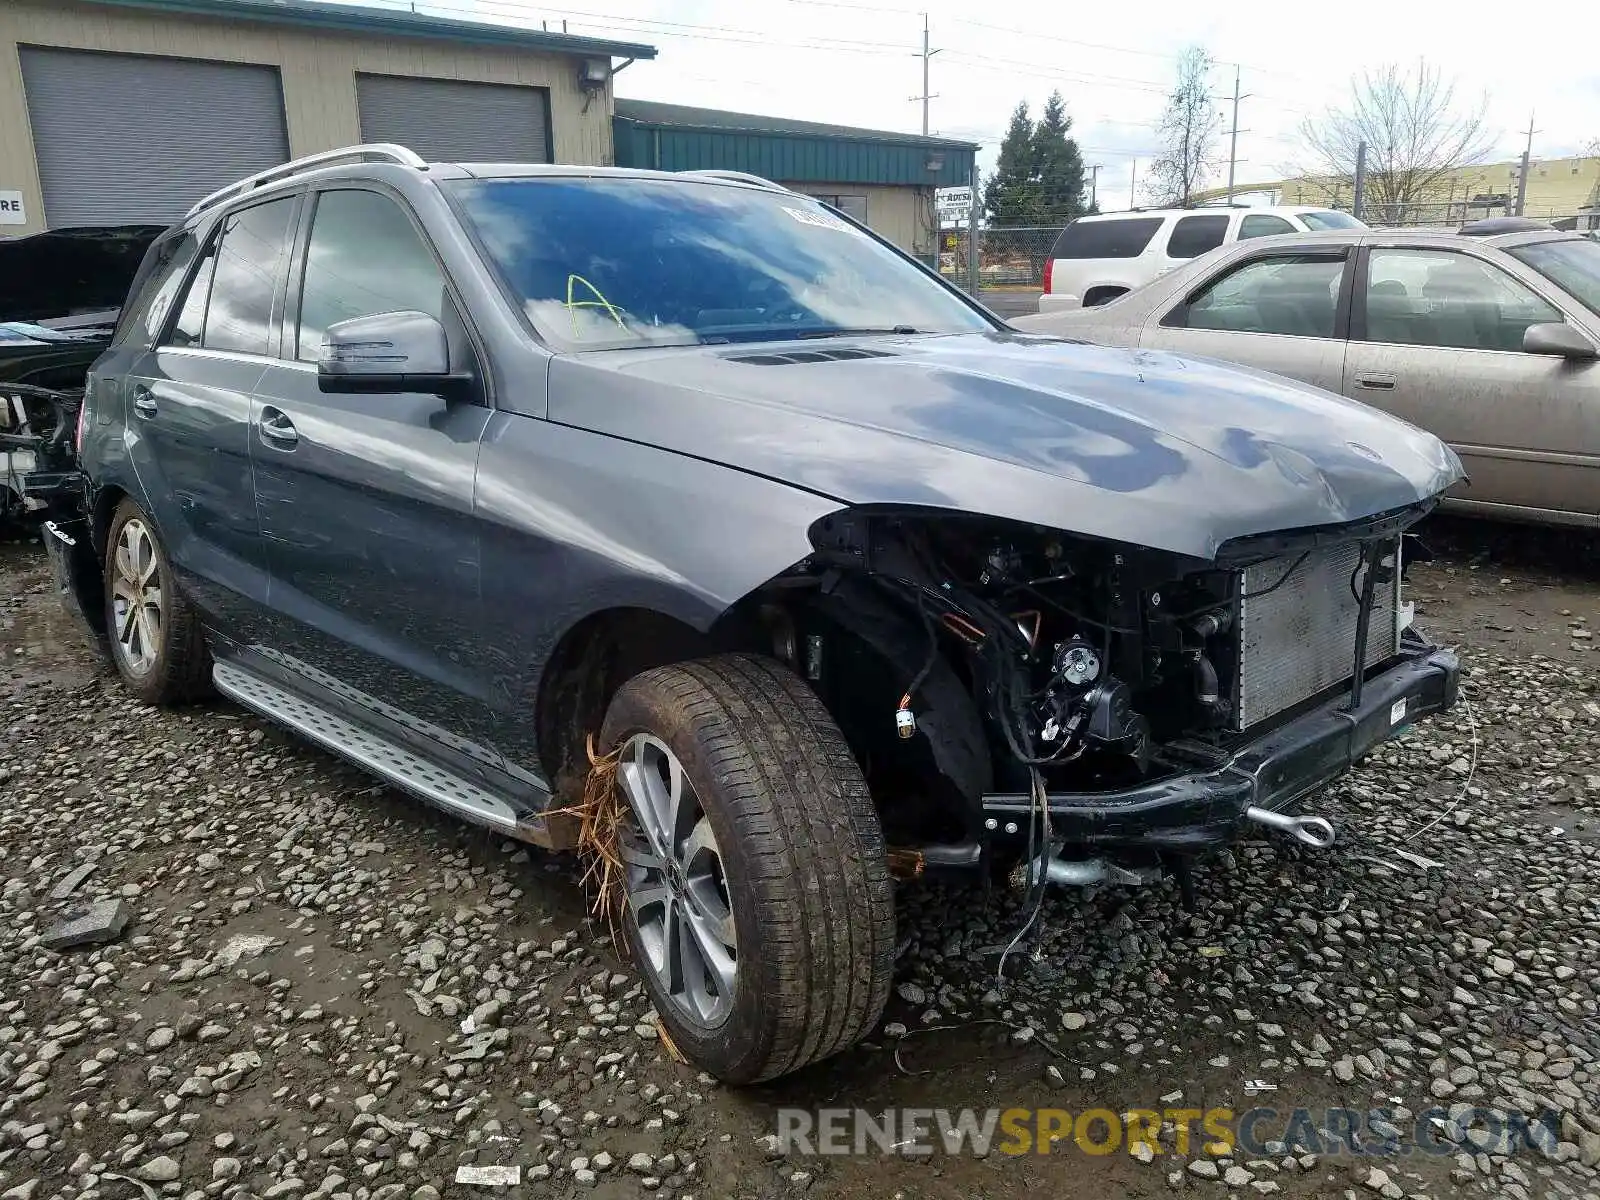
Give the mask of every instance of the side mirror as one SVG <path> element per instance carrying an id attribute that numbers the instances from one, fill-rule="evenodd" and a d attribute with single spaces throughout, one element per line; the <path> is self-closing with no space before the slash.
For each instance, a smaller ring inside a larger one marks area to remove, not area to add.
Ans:
<path id="1" fill-rule="evenodd" d="M 1530 325 L 1525 331 L 1522 348 L 1525 353 L 1556 356 L 1576 360 L 1592 360 L 1600 356 L 1595 346 L 1580 332 L 1572 326 L 1563 322 L 1550 322 Z"/>
<path id="2" fill-rule="evenodd" d="M 471 385 L 471 375 L 450 372 L 448 339 L 440 320 L 419 311 L 398 311 L 349 319 L 331 325 L 326 331 L 318 364 L 318 384 L 321 392 L 356 394 L 423 392 L 448 397 L 460 395 Z"/>

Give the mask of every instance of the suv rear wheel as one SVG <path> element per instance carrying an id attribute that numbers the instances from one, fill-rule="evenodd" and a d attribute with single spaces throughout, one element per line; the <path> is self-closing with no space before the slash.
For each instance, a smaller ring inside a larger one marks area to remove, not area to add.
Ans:
<path id="1" fill-rule="evenodd" d="M 893 958 L 894 906 L 881 829 L 863 775 L 822 703 L 800 679 L 776 661 L 745 655 L 725 655 L 651 670 L 626 682 L 610 704 L 602 733 L 603 744 L 619 751 L 616 776 L 628 809 L 619 838 L 625 873 L 624 935 L 661 1018 L 678 1048 L 696 1065 L 731 1083 L 749 1083 L 786 1074 L 852 1046 L 874 1026 L 886 1003 Z"/>
<path id="2" fill-rule="evenodd" d="M 211 665 L 197 613 L 177 589 L 168 560 L 150 519 L 132 500 L 122 499 L 109 527 L 104 571 L 106 622 L 113 662 L 129 690 L 150 704 L 166 704 L 199 698 L 208 692 Z"/>

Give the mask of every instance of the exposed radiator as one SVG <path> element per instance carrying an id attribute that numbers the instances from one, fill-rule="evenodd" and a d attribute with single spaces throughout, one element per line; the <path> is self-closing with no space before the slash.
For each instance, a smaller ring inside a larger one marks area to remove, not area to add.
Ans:
<path id="1" fill-rule="evenodd" d="M 1238 625 L 1237 699 L 1234 728 L 1244 730 L 1352 677 L 1362 580 L 1355 577 L 1360 558 L 1360 545 L 1352 543 L 1315 551 L 1290 571 L 1299 554 L 1267 560 L 1243 570 Z M 1392 581 L 1376 586 L 1365 660 L 1369 667 L 1397 653 L 1400 631 L 1396 615 L 1400 605 L 1399 550 L 1396 542 Z"/>

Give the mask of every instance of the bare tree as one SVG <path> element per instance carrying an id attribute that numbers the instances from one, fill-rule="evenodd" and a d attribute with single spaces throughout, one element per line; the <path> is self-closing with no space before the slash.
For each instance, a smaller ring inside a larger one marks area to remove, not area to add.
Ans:
<path id="1" fill-rule="evenodd" d="M 1485 100 L 1470 108 L 1458 105 L 1454 84 L 1422 60 L 1411 70 L 1392 65 L 1352 78 L 1351 104 L 1302 121 L 1300 132 L 1314 159 L 1313 170 L 1328 177 L 1329 186 L 1353 181 L 1359 145 L 1366 144 L 1365 205 L 1385 222 L 1401 224 L 1416 217 L 1418 205 L 1439 199 L 1438 193 L 1456 169 L 1481 160 L 1493 146 L 1485 124 Z"/>
<path id="2" fill-rule="evenodd" d="M 1147 195 L 1158 204 L 1188 207 L 1193 196 L 1216 165 L 1221 118 L 1212 101 L 1209 90 L 1213 61 L 1204 49 L 1193 45 L 1179 56 L 1176 80 L 1157 130 L 1162 150 L 1150 167 L 1145 188 Z"/>

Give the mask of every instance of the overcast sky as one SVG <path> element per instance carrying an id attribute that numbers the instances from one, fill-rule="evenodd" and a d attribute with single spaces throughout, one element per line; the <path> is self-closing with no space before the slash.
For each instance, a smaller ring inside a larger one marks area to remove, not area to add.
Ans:
<path id="1" fill-rule="evenodd" d="M 988 170 L 1014 104 L 1025 99 L 1035 113 L 1053 88 L 1063 92 L 1086 163 L 1100 163 L 1099 198 L 1103 208 L 1125 207 L 1135 158 L 1141 175 L 1157 146 L 1155 128 L 1179 51 L 1194 43 L 1218 60 L 1213 89 L 1224 114 L 1230 112 L 1235 62 L 1242 76 L 1237 178 L 1243 182 L 1278 179 L 1297 163 L 1299 122 L 1348 96 L 1351 73 L 1392 62 L 1410 64 L 1422 56 L 1457 81 L 1458 100 L 1468 108 L 1485 99 L 1496 161 L 1520 154 L 1532 112 L 1535 157 L 1577 153 L 1600 133 L 1600 56 L 1579 0 L 1562 0 L 1529 16 L 1480 4 L 1454 7 L 1359 0 L 1314 5 L 1256 0 L 1200 4 L 1160 0 L 1082 5 L 1030 0 L 990 5 L 944 0 L 578 0 L 578 7 L 549 6 L 524 0 L 417 0 L 418 11 L 548 26 L 654 44 L 660 57 L 630 66 L 617 80 L 618 95 L 911 132 L 920 131 L 922 12 L 932 28 L 930 131 L 982 143 L 980 166 Z"/>

